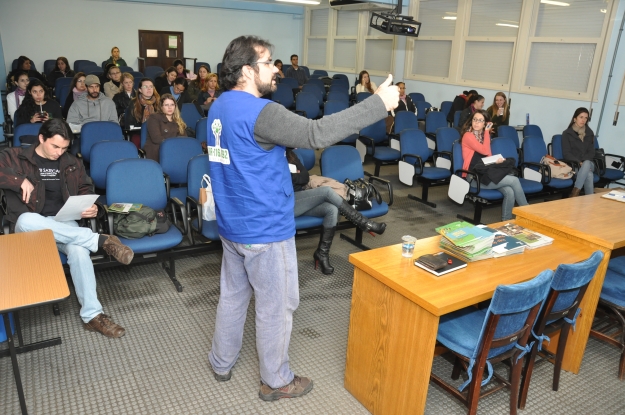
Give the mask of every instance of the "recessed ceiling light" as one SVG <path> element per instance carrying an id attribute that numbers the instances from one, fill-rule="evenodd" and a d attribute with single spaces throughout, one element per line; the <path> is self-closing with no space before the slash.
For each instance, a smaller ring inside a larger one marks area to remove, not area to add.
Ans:
<path id="1" fill-rule="evenodd" d="M 444 16 L 443 19 L 448 20 L 455 20 L 458 18 L 455 16 Z"/>
<path id="2" fill-rule="evenodd" d="M 570 4 L 568 3 L 558 1 L 546 0 L 541 0 L 541 3 L 546 4 L 558 6 L 570 6 Z"/>
<path id="3" fill-rule="evenodd" d="M 502 23 L 496 23 L 497 26 L 501 26 L 508 27 L 518 28 L 519 27 L 518 25 Z"/>

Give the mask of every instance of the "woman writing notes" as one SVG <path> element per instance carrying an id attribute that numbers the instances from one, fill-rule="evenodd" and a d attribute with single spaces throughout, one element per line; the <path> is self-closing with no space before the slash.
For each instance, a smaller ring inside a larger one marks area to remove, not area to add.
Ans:
<path id="1" fill-rule="evenodd" d="M 473 170 L 476 165 L 481 162 L 483 157 L 492 156 L 490 141 L 490 131 L 492 124 L 486 111 L 479 109 L 473 113 L 472 117 L 468 119 L 462 127 L 463 134 L 461 138 L 462 153 L 463 159 L 463 169 L 468 170 Z M 518 178 L 512 174 L 508 174 L 495 184 L 494 180 L 487 184 L 480 183 L 481 189 L 495 189 L 503 194 L 502 213 L 502 221 L 511 220 L 515 199 L 519 206 L 524 206 L 528 204 Z M 506 162 L 502 157 L 495 163 L 500 164 Z M 511 171 L 514 167 L 511 164 Z"/>

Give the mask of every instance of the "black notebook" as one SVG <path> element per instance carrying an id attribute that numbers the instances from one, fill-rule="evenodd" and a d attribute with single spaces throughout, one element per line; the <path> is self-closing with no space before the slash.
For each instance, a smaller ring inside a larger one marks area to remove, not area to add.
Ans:
<path id="1" fill-rule="evenodd" d="M 463 261 L 444 252 L 440 252 L 432 255 L 436 256 L 440 256 L 447 264 L 445 267 L 435 270 L 429 267 L 424 263 L 420 262 L 419 259 L 415 260 L 414 264 L 419 267 L 437 276 L 440 276 L 459 269 L 466 267 L 467 263 Z"/>

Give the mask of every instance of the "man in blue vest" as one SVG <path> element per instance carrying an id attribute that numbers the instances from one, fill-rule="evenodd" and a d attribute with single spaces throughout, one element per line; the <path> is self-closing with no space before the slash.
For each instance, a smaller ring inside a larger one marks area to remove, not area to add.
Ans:
<path id="1" fill-rule="evenodd" d="M 294 114 L 279 104 L 260 98 L 276 89 L 275 73 L 271 54 L 273 46 L 265 40 L 252 36 L 241 36 L 228 45 L 223 58 L 220 82 L 225 91 L 209 110 L 207 142 L 218 227 L 223 246 L 223 253 L 215 331 L 209 358 L 216 380 L 228 381 L 240 352 L 247 309 L 253 293 L 256 306 L 256 343 L 260 366 L 261 383 L 259 397 L 266 401 L 303 396 L 313 388 L 311 378 L 296 376 L 290 369 L 288 352 L 293 314 L 299 303 L 297 258 L 294 237 L 295 233 L 293 189 L 285 147 L 320 148 L 328 146 L 387 116 L 387 111 L 396 107 L 399 100 L 399 92 L 396 86 L 391 86 L 391 76 L 381 85 L 373 96 L 343 112 L 314 121 Z"/>

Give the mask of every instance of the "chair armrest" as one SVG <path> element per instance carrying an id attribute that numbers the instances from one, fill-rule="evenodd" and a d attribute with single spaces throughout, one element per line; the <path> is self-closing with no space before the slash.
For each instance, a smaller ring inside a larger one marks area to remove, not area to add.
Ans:
<path id="1" fill-rule="evenodd" d="M 105 205 L 107 213 L 108 231 L 109 236 L 110 235 L 114 235 L 114 231 L 113 227 L 114 221 L 114 213 L 109 211 L 107 207 Z"/>
<path id="2" fill-rule="evenodd" d="M 371 156 L 374 156 L 375 152 L 375 140 L 372 138 L 367 136 L 361 135 L 359 135 L 358 140 L 362 142 L 365 146 L 369 146 L 373 149 L 372 150 Z"/>
<path id="3" fill-rule="evenodd" d="M 464 180 L 471 184 L 471 182 L 475 182 L 476 184 L 476 192 L 474 193 L 469 191 L 470 194 L 474 194 L 477 195 L 481 191 L 480 187 L 479 175 L 475 172 L 469 170 L 461 169 L 457 169 L 454 174 L 460 177 Z M 462 178 L 462 173 L 466 173 L 466 177 Z M 471 181 L 468 177 L 472 177 Z"/>
<path id="4" fill-rule="evenodd" d="M 171 187 L 169 175 L 165 173 L 163 173 L 165 188 L 166 186 L 166 196 L 169 201 L 170 198 L 170 191 Z"/>
<path id="5" fill-rule="evenodd" d="M 182 235 L 187 235 L 189 230 L 187 214 L 187 210 L 184 204 L 177 197 L 169 198 L 169 203 L 172 209 L 172 221 L 175 226 L 184 234 Z M 178 209 L 179 209 L 181 213 L 182 223 L 182 228 L 179 226 L 176 214 Z"/>
<path id="6" fill-rule="evenodd" d="M 547 165 L 544 165 L 540 163 L 530 162 L 523 162 L 518 166 L 522 169 L 524 167 L 536 167 L 540 173 L 543 178 L 542 183 L 544 184 L 548 184 L 551 180 L 551 172 Z"/>
<path id="7" fill-rule="evenodd" d="M 423 162 L 421 157 L 417 155 L 413 154 L 405 154 L 401 156 L 401 161 L 411 164 L 416 168 L 420 168 L 421 173 L 416 173 L 418 174 L 422 174 L 423 170 Z M 414 163 L 410 163 L 406 161 L 406 157 L 407 159 L 409 157 L 417 159 Z"/>
<path id="8" fill-rule="evenodd" d="M 199 204 L 198 200 L 190 196 L 187 196 L 186 202 L 187 212 L 188 215 L 191 220 L 191 216 L 194 212 L 196 214 L 198 222 L 198 230 L 201 234 L 203 223 L 202 210 Z M 190 223 L 189 226 L 190 228 Z"/>
<path id="9" fill-rule="evenodd" d="M 603 159 L 598 158 L 594 158 L 591 160 L 595 166 L 595 172 L 600 176 L 604 175 L 606 172 L 606 167 Z"/>
<path id="10" fill-rule="evenodd" d="M 389 181 L 376 176 L 370 176 L 369 178 L 369 182 L 373 184 L 374 182 L 378 182 L 387 186 L 387 190 L 389 194 L 389 201 L 388 205 L 390 206 L 392 205 L 394 200 L 393 195 L 393 191 L 391 182 Z"/>
<path id="11" fill-rule="evenodd" d="M 139 149 L 138 152 L 139 158 L 144 159 L 146 158 L 146 153 L 144 149 Z"/>

